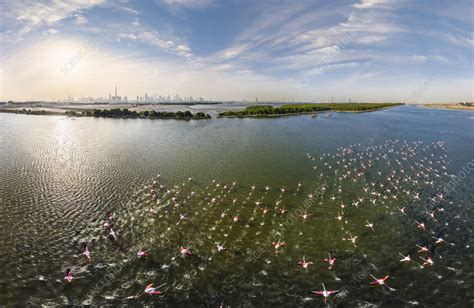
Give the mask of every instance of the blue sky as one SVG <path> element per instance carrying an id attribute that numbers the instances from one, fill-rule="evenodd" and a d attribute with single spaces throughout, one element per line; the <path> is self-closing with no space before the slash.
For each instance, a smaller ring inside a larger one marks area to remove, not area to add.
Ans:
<path id="1" fill-rule="evenodd" d="M 0 1 L 0 100 L 56 99 L 73 96 L 105 96 L 112 92 L 115 82 L 119 87 L 119 94 L 134 97 L 143 93 L 165 95 L 198 96 L 222 100 L 254 100 L 256 96 L 261 100 L 325 101 L 333 96 L 335 100 L 424 102 L 473 101 L 473 2 L 466 0 L 333 0 L 329 1 L 283 0 L 258 1 L 254 0 L 171 0 L 129 1 L 89 0 L 65 1 L 24 1 Z"/>

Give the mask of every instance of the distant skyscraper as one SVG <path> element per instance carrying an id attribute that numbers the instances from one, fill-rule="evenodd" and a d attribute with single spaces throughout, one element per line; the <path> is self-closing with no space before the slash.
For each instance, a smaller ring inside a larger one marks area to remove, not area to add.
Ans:
<path id="1" fill-rule="evenodd" d="M 115 84 L 115 94 L 114 99 L 117 99 L 117 84 Z"/>

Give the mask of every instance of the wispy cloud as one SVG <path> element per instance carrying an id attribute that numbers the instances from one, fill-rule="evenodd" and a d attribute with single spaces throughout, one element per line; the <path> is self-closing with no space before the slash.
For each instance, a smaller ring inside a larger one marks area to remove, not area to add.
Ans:
<path id="1" fill-rule="evenodd" d="M 446 33 L 441 33 L 441 38 L 448 42 L 465 47 L 473 48 L 474 46 L 474 42 L 473 35 L 472 33 L 464 35 L 460 34 Z"/>
<path id="2" fill-rule="evenodd" d="M 54 97 L 79 80 L 85 94 L 107 84 L 107 76 L 128 75 L 137 91 L 154 85 L 173 84 L 173 80 L 180 79 L 177 93 L 225 98 L 273 97 L 292 96 L 298 99 L 315 99 L 332 91 L 343 91 L 349 95 L 361 95 L 362 88 L 378 89 L 367 93 L 379 97 L 394 97 L 419 79 L 426 79 L 436 71 L 440 71 L 460 87 L 446 87 L 446 83 L 439 83 L 439 87 L 452 94 L 451 89 L 460 88 L 458 97 L 473 94 L 468 86 L 472 77 L 472 8 L 464 1 L 434 2 L 429 5 L 425 2 L 404 0 L 345 0 L 323 1 L 305 0 L 237 1 L 192 0 L 114 1 L 106 0 L 26 0 L 22 1 L 3 1 L 0 10 L 0 36 L 2 64 L 1 78 L 3 95 L 13 98 L 24 86 L 38 80 L 54 80 Z M 97 42 L 94 49 L 75 66 L 67 81 L 61 81 L 64 76 L 56 76 L 59 67 L 74 55 L 83 45 L 91 40 Z M 316 79 L 305 89 L 295 90 L 294 83 L 307 73 Z M 47 93 L 50 89 L 46 83 L 33 94 Z M 26 58 L 35 59 L 41 63 L 34 63 Z M 93 79 L 97 85 L 89 83 L 88 79 Z M 38 54 L 47 59 L 39 61 Z M 99 80 L 91 76 L 103 76 Z"/>
<path id="3" fill-rule="evenodd" d="M 13 44 L 22 41 L 24 36 L 37 28 L 45 26 L 50 27 L 67 18 L 74 17 L 78 24 L 84 24 L 87 20 L 79 14 L 95 6 L 106 4 L 106 0 L 86 0 L 64 1 L 54 0 L 56 1 L 40 1 L 27 0 L 23 1 L 2 1 L 0 13 L 0 22 L 8 29 L 4 33 L 0 34 L 0 43 L 8 43 Z M 42 34 L 48 33 L 43 30 Z"/>
<path id="4" fill-rule="evenodd" d="M 130 28 L 127 32 L 120 29 L 115 28 L 116 33 L 115 35 L 121 40 L 126 40 L 134 42 L 142 43 L 151 46 L 157 47 L 163 50 L 174 54 L 188 58 L 194 57 L 191 48 L 186 44 L 182 42 L 177 38 L 169 35 L 161 35 L 158 31 L 144 27 L 143 27 L 138 24 L 135 28 Z"/>
<path id="5" fill-rule="evenodd" d="M 77 25 L 83 25 L 87 23 L 88 21 L 86 20 L 88 19 L 83 16 L 79 14 L 75 14 L 74 16 L 75 18 L 74 23 Z"/>
<path id="6" fill-rule="evenodd" d="M 160 0 L 164 3 L 169 6 L 175 7 L 190 8 L 202 8 L 210 5 L 215 1 L 213 0 Z"/>
<path id="7" fill-rule="evenodd" d="M 83 11 L 98 5 L 104 4 L 107 0 L 87 0 L 65 1 L 8 1 L 2 3 L 2 11 L 3 9 L 2 20 L 12 18 L 18 22 L 32 26 L 39 26 L 45 24 L 52 25 L 64 19 L 72 16 L 76 13 Z"/>
<path id="8" fill-rule="evenodd" d="M 116 8 L 119 10 L 132 15 L 138 15 L 141 13 L 137 10 L 127 6 L 120 5 Z"/>
<path id="9" fill-rule="evenodd" d="M 238 62 L 241 66 L 250 65 L 262 59 L 270 59 L 281 68 L 282 63 L 290 69 L 310 69 L 325 56 L 331 48 L 346 49 L 344 55 L 348 55 L 354 44 L 375 44 L 385 41 L 392 34 L 404 31 L 403 26 L 391 23 L 385 19 L 385 13 L 368 10 L 361 12 L 345 7 L 329 6 L 323 10 L 316 10 L 308 8 L 308 2 L 299 2 L 288 10 L 281 11 L 279 6 L 271 6 L 265 9 L 263 14 L 256 23 L 239 35 L 234 44 L 216 55 L 216 59 L 222 62 Z M 348 60 L 341 53 L 330 61 Z M 279 11 L 276 15 L 273 10 Z M 358 57 L 351 60 L 359 60 Z"/>
<path id="10" fill-rule="evenodd" d="M 358 9 L 368 9 L 376 7 L 386 7 L 390 5 L 390 4 L 394 4 L 396 2 L 393 0 L 361 0 L 360 2 L 353 4 L 353 8 L 354 7 Z"/>

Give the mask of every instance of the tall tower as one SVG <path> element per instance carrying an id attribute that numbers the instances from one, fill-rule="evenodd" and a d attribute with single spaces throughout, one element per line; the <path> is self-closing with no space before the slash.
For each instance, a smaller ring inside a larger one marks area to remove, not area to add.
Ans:
<path id="1" fill-rule="evenodd" d="M 114 98 L 116 101 L 118 96 L 117 95 L 117 84 L 115 84 L 115 94 Z"/>

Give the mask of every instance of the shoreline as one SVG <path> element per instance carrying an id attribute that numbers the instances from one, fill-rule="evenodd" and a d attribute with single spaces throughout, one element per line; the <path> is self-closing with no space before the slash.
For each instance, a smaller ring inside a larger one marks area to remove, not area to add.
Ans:
<path id="1" fill-rule="evenodd" d="M 363 113 L 374 112 L 391 108 L 398 107 L 396 106 L 393 106 L 389 107 L 385 107 L 377 109 L 369 110 L 352 111 L 332 110 L 319 111 L 307 112 L 294 113 L 278 114 L 272 114 L 256 115 L 234 116 L 219 116 L 216 118 L 270 118 L 285 117 L 289 116 L 308 115 L 314 115 L 328 113 L 332 112 L 337 113 Z"/>
<path id="2" fill-rule="evenodd" d="M 445 109 L 463 111 L 474 111 L 474 105 L 472 106 L 465 106 L 458 104 L 419 104 L 416 106 L 424 107 L 422 108 L 441 109 Z"/>
<path id="3" fill-rule="evenodd" d="M 171 117 L 159 117 L 125 116 L 97 116 L 81 114 L 77 113 L 73 114 L 67 111 L 65 112 L 56 112 L 52 111 L 38 110 L 27 112 L 21 110 L 1 109 L 0 107 L 0 113 L 7 113 L 24 115 L 43 116 L 64 116 L 72 118 L 92 118 L 115 119 L 135 119 L 158 120 L 183 120 L 187 121 L 192 120 L 208 120 L 212 118 L 202 117 L 175 117 L 177 116 Z"/>
<path id="4" fill-rule="evenodd" d="M 360 110 L 323 110 L 315 111 L 299 112 L 291 113 L 269 114 L 258 114 L 236 115 L 225 115 L 219 114 L 216 118 L 274 118 L 291 116 L 306 115 L 314 115 L 326 113 L 330 112 L 345 113 L 360 113 L 373 112 L 387 109 L 401 106 L 403 105 L 395 105 L 391 106 L 386 106 L 374 109 Z"/>
<path id="5" fill-rule="evenodd" d="M 64 116 L 74 118 L 78 117 L 99 118 L 126 119 L 135 119 L 168 120 L 208 120 L 214 117 L 186 117 L 166 116 L 168 117 L 160 116 L 156 117 L 115 115 L 111 116 L 97 116 L 80 113 L 74 110 L 64 111 L 38 110 L 10 109 L 0 108 L 0 113 L 7 113 L 28 115 L 51 116 Z M 321 114 L 334 112 L 341 113 L 359 113 L 374 112 L 399 106 L 387 106 L 375 109 L 363 110 L 323 110 L 291 113 L 271 114 L 260 114 L 238 115 L 223 115 L 219 114 L 214 118 L 248 118 L 259 119 L 268 118 L 266 119 L 305 115 L 313 115 L 314 119 L 316 115 Z M 87 111 L 93 111 L 92 109 Z"/>

